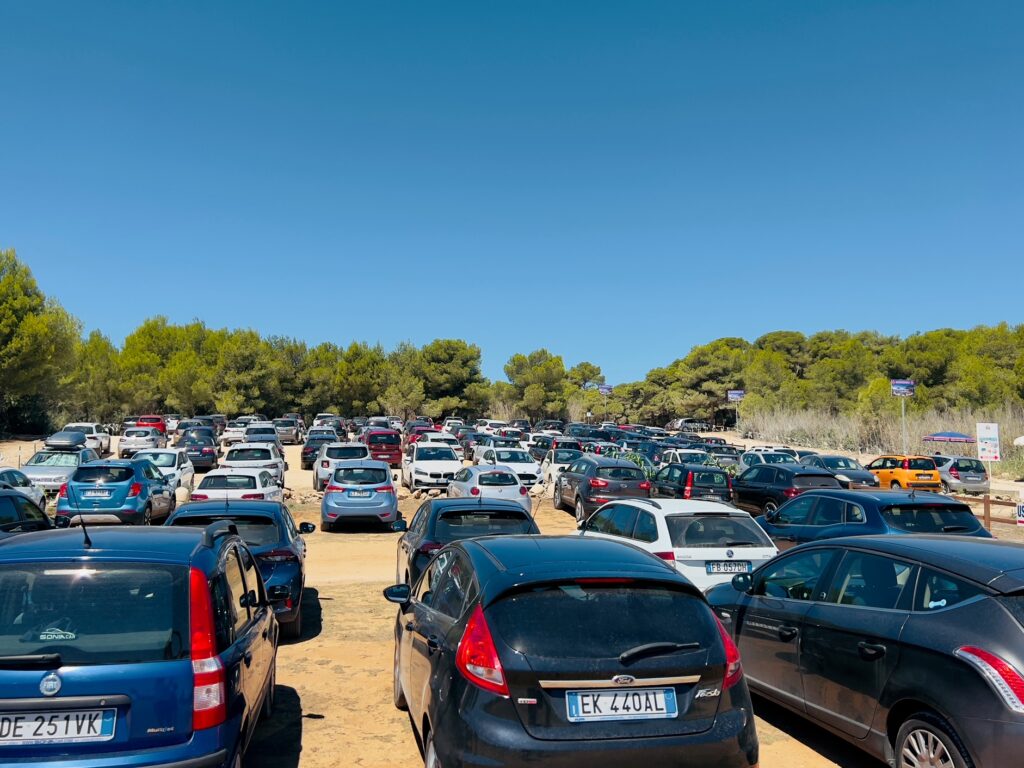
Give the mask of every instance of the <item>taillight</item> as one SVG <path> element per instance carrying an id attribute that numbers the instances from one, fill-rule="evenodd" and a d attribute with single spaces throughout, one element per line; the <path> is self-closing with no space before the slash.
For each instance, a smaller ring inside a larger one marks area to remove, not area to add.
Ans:
<path id="1" fill-rule="evenodd" d="M 948 471 L 951 477 L 956 479 L 960 479 L 960 474 L 958 468 L 955 466 L 950 466 Z"/>
<path id="2" fill-rule="evenodd" d="M 58 497 L 60 498 L 68 498 L 68 487 L 66 483 L 65 483 L 60 486 Z"/>
<path id="3" fill-rule="evenodd" d="M 271 463 L 269 464 L 262 465 L 262 468 L 269 469 L 274 469 L 278 468 L 276 463 Z"/>
<path id="4" fill-rule="evenodd" d="M 665 561 L 675 563 L 675 556 L 673 551 L 667 551 L 665 552 L 655 552 L 654 555 L 659 558 Z"/>
<path id="5" fill-rule="evenodd" d="M 528 491 L 528 489 L 524 486 L 520 485 L 519 490 L 520 495 L 525 496 L 527 495 Z"/>
<path id="6" fill-rule="evenodd" d="M 639 489 L 649 491 L 651 488 L 651 483 L 648 481 L 642 481 L 638 486 Z"/>
<path id="7" fill-rule="evenodd" d="M 193 671 L 193 731 L 222 725 L 226 718 L 225 677 L 224 669 L 217 653 L 213 609 L 205 573 L 193 567 L 190 572 L 190 605 L 191 655 Z"/>
<path id="8" fill-rule="evenodd" d="M 909 459 L 904 459 L 901 466 L 903 470 L 909 470 L 910 468 L 910 464 Z"/>
<path id="9" fill-rule="evenodd" d="M 687 478 L 686 483 L 684 488 L 684 492 L 683 499 L 689 499 L 692 497 L 693 487 L 693 481 L 694 477 L 693 472 L 687 472 Z"/>
<path id="10" fill-rule="evenodd" d="M 197 500 L 208 500 L 209 498 L 207 494 L 202 494 L 192 493 L 190 496 L 190 500 L 196 501 Z"/>
<path id="11" fill-rule="evenodd" d="M 470 490 L 471 495 L 475 496 L 479 496 L 481 492 L 479 488 L 477 487 L 472 487 Z"/>
<path id="12" fill-rule="evenodd" d="M 270 562 L 298 562 L 298 557 L 293 551 L 286 549 L 275 549 L 259 556 L 261 560 L 264 560 Z"/>
<path id="13" fill-rule="evenodd" d="M 783 495 L 788 498 L 794 498 L 801 493 L 801 489 L 791 487 L 783 490 Z"/>
<path id="14" fill-rule="evenodd" d="M 728 689 L 735 685 L 741 680 L 743 675 L 739 650 L 717 615 L 713 615 L 716 622 L 725 648 L 726 658 L 726 668 L 722 688 L 723 691 Z"/>
<path id="15" fill-rule="evenodd" d="M 241 497 L 242 500 L 265 500 L 265 493 L 252 493 L 250 494 L 243 494 Z"/>
<path id="16" fill-rule="evenodd" d="M 394 494 L 395 492 L 393 485 L 385 485 L 375 489 L 377 493 L 386 494 Z"/>
<path id="17" fill-rule="evenodd" d="M 210 455 L 215 453 L 215 450 L 212 448 L 206 447 L 202 449 L 201 453 L 205 455 Z"/>
<path id="18" fill-rule="evenodd" d="M 608 482 L 600 478 L 589 478 L 589 484 L 591 488 L 601 488 L 608 487 Z"/>
<path id="19" fill-rule="evenodd" d="M 980 648 L 972 646 L 962 646 L 955 651 L 955 655 L 972 665 L 986 680 L 1010 710 L 1024 715 L 1024 677 L 1010 664 L 999 656 Z"/>
<path id="20" fill-rule="evenodd" d="M 330 462 L 325 460 L 321 462 L 321 467 L 326 469 L 330 467 Z"/>
<path id="21" fill-rule="evenodd" d="M 478 604 L 468 620 L 456 654 L 456 665 L 460 672 L 472 683 L 490 692 L 505 696 L 510 695 L 504 676 L 502 666 L 481 606 Z"/>
<path id="22" fill-rule="evenodd" d="M 127 496 L 130 498 L 137 497 L 142 493 L 142 485 L 136 482 L 131 485 L 128 492 Z"/>

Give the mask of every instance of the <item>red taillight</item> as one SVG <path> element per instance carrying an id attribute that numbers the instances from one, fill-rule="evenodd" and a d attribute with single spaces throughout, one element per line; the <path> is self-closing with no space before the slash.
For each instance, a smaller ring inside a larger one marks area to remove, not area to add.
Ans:
<path id="1" fill-rule="evenodd" d="M 684 492 L 683 499 L 691 499 L 693 490 L 693 481 L 694 477 L 693 472 L 687 472 L 687 478 L 686 483 L 684 488 Z"/>
<path id="2" fill-rule="evenodd" d="M 794 498 L 799 495 L 802 491 L 802 489 L 792 487 L 784 489 L 783 495 L 788 498 Z"/>
<path id="3" fill-rule="evenodd" d="M 332 492 L 341 492 L 346 489 L 343 487 L 331 484 L 325 488 L 325 492 L 329 493 Z"/>
<path id="4" fill-rule="evenodd" d="M 904 459 L 901 466 L 903 470 L 909 470 L 910 468 L 910 464 L 909 459 Z"/>
<path id="5" fill-rule="evenodd" d="M 972 665 L 986 680 L 1010 710 L 1024 715 L 1024 677 L 1009 663 L 995 654 L 974 646 L 962 646 L 955 651 L 955 655 Z"/>
<path id="6" fill-rule="evenodd" d="M 591 488 L 604 488 L 609 486 L 608 482 L 600 478 L 589 478 L 589 484 Z"/>
<path id="7" fill-rule="evenodd" d="M 270 562 L 298 562 L 298 557 L 293 551 L 286 549 L 275 549 L 259 556 L 261 560 L 264 560 Z"/>
<path id="8" fill-rule="evenodd" d="M 456 665 L 460 672 L 472 683 L 488 691 L 507 697 L 509 693 L 502 666 L 481 606 L 478 604 L 471 615 L 459 644 L 456 656 Z"/>
<path id="9" fill-rule="evenodd" d="M 193 567 L 190 572 L 190 605 L 191 655 L 193 671 L 193 731 L 222 725 L 226 717 L 225 680 L 224 668 L 217 653 L 213 610 L 209 587 L 205 574 Z"/>
<path id="10" fill-rule="evenodd" d="M 528 489 L 524 486 L 520 485 L 519 490 L 520 495 L 525 496 L 528 494 Z"/>
<path id="11" fill-rule="evenodd" d="M 955 466 L 951 465 L 948 471 L 951 477 L 960 480 L 960 474 L 958 468 Z"/>
<path id="12" fill-rule="evenodd" d="M 640 490 L 644 490 L 649 491 L 651 488 L 651 483 L 648 481 L 642 481 L 638 487 Z"/>
<path id="13" fill-rule="evenodd" d="M 66 483 L 61 485 L 58 496 L 60 498 L 68 498 L 68 491 L 67 489 L 68 487 Z"/>
<path id="14" fill-rule="evenodd" d="M 202 454 L 206 455 L 210 455 L 215 453 L 215 450 L 212 448 L 206 447 L 201 450 Z"/>
<path id="15" fill-rule="evenodd" d="M 725 647 L 726 659 L 726 669 L 722 687 L 723 691 L 729 689 L 740 681 L 743 675 L 739 650 L 717 615 L 713 614 L 719 629 L 722 640 Z"/>
<path id="16" fill-rule="evenodd" d="M 377 493 L 386 494 L 395 494 L 395 489 L 393 485 L 385 485 L 375 489 Z"/>
<path id="17" fill-rule="evenodd" d="M 326 469 L 330 467 L 330 462 L 326 460 L 322 460 L 324 461 L 321 461 L 321 467 Z"/>
<path id="18" fill-rule="evenodd" d="M 138 497 L 142 492 L 142 485 L 136 482 L 131 485 L 127 495 L 130 498 Z"/>
<path id="19" fill-rule="evenodd" d="M 243 494 L 241 497 L 242 500 L 265 500 L 265 493 L 251 493 L 249 494 Z"/>
<path id="20" fill-rule="evenodd" d="M 471 495 L 475 496 L 479 496 L 481 492 L 479 488 L 477 487 L 472 487 L 470 490 Z"/>
<path id="21" fill-rule="evenodd" d="M 665 552 L 654 552 L 655 556 L 665 561 L 675 563 L 675 556 L 673 551 L 667 551 Z"/>
<path id="22" fill-rule="evenodd" d="M 192 493 L 190 496 L 190 500 L 194 501 L 199 500 L 207 500 L 209 499 L 208 495 L 204 494 Z"/>

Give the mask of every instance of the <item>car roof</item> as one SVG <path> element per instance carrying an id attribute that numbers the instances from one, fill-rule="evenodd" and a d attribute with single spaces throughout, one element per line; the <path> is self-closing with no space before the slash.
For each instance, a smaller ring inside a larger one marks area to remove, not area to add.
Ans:
<path id="1" fill-rule="evenodd" d="M 276 518 L 282 514 L 283 503 L 274 501 L 256 501 L 244 500 L 240 501 L 232 500 L 226 501 L 221 500 L 217 501 L 198 501 L 185 503 L 172 513 L 172 517 L 177 518 L 184 516 L 218 515 L 225 516 L 236 514 L 242 514 L 251 516 L 258 515 Z"/>
<path id="2" fill-rule="evenodd" d="M 524 508 L 520 503 L 511 500 L 480 496 L 471 499 L 461 498 L 454 499 L 444 498 L 431 499 L 426 503 L 431 517 L 446 511 L 459 510 L 487 509 L 498 510 L 510 510 L 524 513 Z"/>
<path id="3" fill-rule="evenodd" d="M 938 504 L 963 507 L 965 503 L 941 494 L 925 491 L 892 490 L 884 489 L 873 490 L 869 489 L 815 488 L 804 491 L 800 496 L 817 495 L 826 495 L 850 501 L 860 501 L 869 500 L 881 505 L 895 504 L 900 505 L 933 505 Z"/>
<path id="4" fill-rule="evenodd" d="M 382 461 L 369 458 L 342 460 L 335 465 L 335 470 L 339 469 L 354 468 L 364 468 L 385 469 L 390 470 L 390 465 Z"/>
<path id="5" fill-rule="evenodd" d="M 637 468 L 636 464 L 628 460 L 609 457 L 602 454 L 585 453 L 581 458 L 591 462 L 599 466 L 618 467 L 630 467 Z"/>
<path id="6" fill-rule="evenodd" d="M 82 528 L 76 527 L 25 533 L 0 540 L 0 562 L 34 560 L 61 560 L 87 557 L 91 559 L 143 560 L 188 563 L 205 538 L 203 529 L 182 527 L 104 526 L 89 526 L 88 533 L 92 546 L 86 548 Z"/>
<path id="7" fill-rule="evenodd" d="M 257 475 L 268 470 L 262 467 L 233 467 L 220 467 L 210 470 L 204 474 L 204 478 L 212 476 L 235 475 Z"/>
<path id="8" fill-rule="evenodd" d="M 707 500 L 655 499 L 633 498 L 616 499 L 616 504 L 624 503 L 650 511 L 657 515 L 665 516 L 670 515 L 684 515 L 713 514 L 752 519 L 746 511 L 740 510 L 726 503 Z"/>

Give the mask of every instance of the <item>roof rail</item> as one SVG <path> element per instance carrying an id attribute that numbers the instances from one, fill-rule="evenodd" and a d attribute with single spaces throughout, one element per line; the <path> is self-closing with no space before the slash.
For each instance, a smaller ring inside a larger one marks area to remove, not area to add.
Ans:
<path id="1" fill-rule="evenodd" d="M 634 501 L 641 502 L 652 506 L 657 509 L 662 509 L 661 505 L 652 499 L 648 497 L 635 497 L 628 500 Z"/>
<path id="2" fill-rule="evenodd" d="M 220 520 L 212 523 L 204 528 L 203 539 L 203 546 L 208 547 L 213 547 L 217 539 L 224 536 L 233 535 L 238 535 L 236 524 L 234 522 L 226 520 Z"/>

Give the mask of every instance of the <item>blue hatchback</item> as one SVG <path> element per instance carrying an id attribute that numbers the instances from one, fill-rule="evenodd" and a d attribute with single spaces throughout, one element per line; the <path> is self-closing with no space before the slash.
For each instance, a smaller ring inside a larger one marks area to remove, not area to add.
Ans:
<path id="1" fill-rule="evenodd" d="M 167 478 L 147 459 L 91 461 L 78 467 L 67 482 L 60 488 L 56 510 L 57 525 L 64 528 L 75 517 L 104 516 L 111 522 L 148 526 L 153 520 L 163 520 L 173 511 L 175 503 L 174 491 Z"/>
<path id="2" fill-rule="evenodd" d="M 260 715 L 269 713 L 273 702 L 278 628 L 254 559 L 232 525 L 220 522 L 205 529 L 100 527 L 28 533 L 0 541 L 0 763 L 28 768 L 172 768 L 216 768 L 238 765 Z"/>

